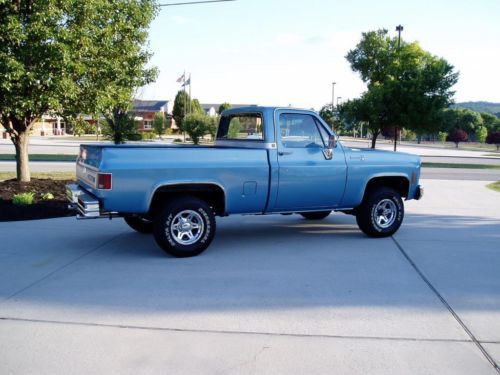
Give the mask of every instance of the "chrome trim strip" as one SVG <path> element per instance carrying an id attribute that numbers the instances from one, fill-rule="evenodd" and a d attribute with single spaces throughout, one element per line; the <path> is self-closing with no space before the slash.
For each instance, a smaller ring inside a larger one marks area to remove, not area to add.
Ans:
<path id="1" fill-rule="evenodd" d="M 246 140 L 236 141 L 238 140 L 218 140 L 215 142 L 215 146 L 227 147 L 242 148 L 266 149 L 276 149 L 276 143 L 258 141 Z"/>

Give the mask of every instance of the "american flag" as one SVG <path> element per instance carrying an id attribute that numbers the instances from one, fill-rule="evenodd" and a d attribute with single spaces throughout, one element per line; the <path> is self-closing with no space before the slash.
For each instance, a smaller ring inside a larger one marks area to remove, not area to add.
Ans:
<path id="1" fill-rule="evenodd" d="M 185 73 L 184 73 L 175 81 L 179 83 L 181 82 L 184 82 L 185 80 Z"/>

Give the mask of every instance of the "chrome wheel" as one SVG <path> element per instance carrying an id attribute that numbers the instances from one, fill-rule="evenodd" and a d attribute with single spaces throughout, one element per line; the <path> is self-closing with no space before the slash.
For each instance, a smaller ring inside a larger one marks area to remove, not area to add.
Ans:
<path id="1" fill-rule="evenodd" d="M 382 199 L 376 206 L 372 212 L 373 214 L 373 218 L 378 227 L 383 229 L 388 228 L 395 222 L 397 214 L 397 209 L 396 205 L 393 200 L 389 199 Z"/>
<path id="2" fill-rule="evenodd" d="M 197 212 L 192 210 L 184 210 L 177 214 L 172 221 L 170 228 L 171 237 L 177 242 L 182 245 L 190 245 L 196 243 L 203 235 L 205 225 L 201 215 Z"/>

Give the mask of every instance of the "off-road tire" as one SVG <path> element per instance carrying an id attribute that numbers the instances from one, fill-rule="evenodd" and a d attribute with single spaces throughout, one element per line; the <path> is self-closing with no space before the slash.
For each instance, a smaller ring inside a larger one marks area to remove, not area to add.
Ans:
<path id="1" fill-rule="evenodd" d="M 364 233 L 371 237 L 387 237 L 392 235 L 398 230 L 402 223 L 404 216 L 404 205 L 400 194 L 393 189 L 385 187 L 379 187 L 367 193 L 362 204 L 356 210 L 356 220 L 359 227 Z"/>
<path id="2" fill-rule="evenodd" d="M 153 228 L 154 237 L 158 245 L 166 252 L 172 256 L 182 258 L 195 256 L 201 253 L 209 246 L 213 239 L 215 234 L 216 228 L 215 214 L 208 204 L 202 200 L 191 196 L 184 196 L 167 203 L 155 218 Z"/>

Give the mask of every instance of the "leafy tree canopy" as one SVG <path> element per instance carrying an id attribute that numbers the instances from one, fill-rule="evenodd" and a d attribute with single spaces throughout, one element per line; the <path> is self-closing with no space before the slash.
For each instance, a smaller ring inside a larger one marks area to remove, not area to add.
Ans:
<path id="1" fill-rule="evenodd" d="M 177 94 L 174 100 L 174 104 L 172 114 L 178 128 L 183 132 L 183 121 L 185 116 L 189 113 L 188 109 L 189 103 L 191 99 L 186 91 L 180 90 Z"/>
<path id="2" fill-rule="evenodd" d="M 454 93 L 450 89 L 458 81 L 458 73 L 454 72 L 454 68 L 443 59 L 432 55 L 421 48 L 416 42 L 408 43 L 401 41 L 400 49 L 396 38 L 391 38 L 386 30 L 363 32 L 361 40 L 355 48 L 347 53 L 346 58 L 351 65 L 352 70 L 359 73 L 361 78 L 368 85 L 368 91 L 362 98 L 364 110 L 380 111 L 378 113 L 365 113 L 361 116 L 355 117 L 370 117 L 369 123 L 372 134 L 376 135 L 385 127 L 404 127 L 414 131 L 418 134 L 428 131 L 436 131 L 439 124 L 441 110 L 448 106 Z M 362 104 L 357 102 L 358 107 Z"/>
<path id="3" fill-rule="evenodd" d="M 147 40 L 147 29 L 157 10 L 155 0 L 95 0 L 89 1 L 67 0 L 52 0 L 38 1 L 28 0 L 4 1 L 0 2 L 0 99 L 1 123 L 10 134 L 16 150 L 17 172 L 20 181 L 30 181 L 27 146 L 29 132 L 38 118 L 47 111 L 67 117 L 76 117 L 81 113 L 93 114 L 102 113 L 110 119 L 118 106 L 122 112 L 126 110 L 135 89 L 154 80 L 157 70 L 144 68 L 151 55 L 144 47 Z"/>

